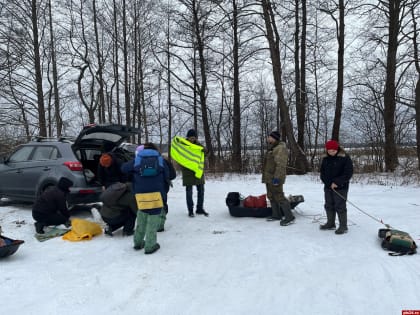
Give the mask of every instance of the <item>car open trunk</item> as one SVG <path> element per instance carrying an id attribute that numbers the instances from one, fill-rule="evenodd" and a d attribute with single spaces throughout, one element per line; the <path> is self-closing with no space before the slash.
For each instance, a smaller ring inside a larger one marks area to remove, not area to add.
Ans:
<path id="1" fill-rule="evenodd" d="M 97 177 L 97 171 L 101 154 L 107 152 L 112 152 L 125 161 L 126 161 L 134 157 L 132 152 L 119 147 L 123 142 L 127 141 L 129 137 L 137 135 L 139 133 L 139 129 L 116 124 L 104 124 L 102 125 L 90 125 L 83 128 L 72 146 L 72 148 L 81 163 L 82 163 L 86 180 L 90 183 L 94 183 Z"/>

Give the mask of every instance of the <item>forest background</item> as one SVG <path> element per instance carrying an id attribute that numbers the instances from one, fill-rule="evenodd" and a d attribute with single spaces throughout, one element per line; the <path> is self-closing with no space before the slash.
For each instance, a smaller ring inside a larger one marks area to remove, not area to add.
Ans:
<path id="1" fill-rule="evenodd" d="M 16 145 L 30 140 L 35 136 L 51 137 L 74 136 L 88 123 L 119 123 L 138 127 L 141 131 L 132 143 L 156 142 L 164 151 L 174 135 L 184 135 L 188 129 L 195 128 L 208 150 L 208 170 L 215 172 L 252 172 L 258 170 L 268 132 L 277 128 L 290 149 L 289 172 L 301 174 L 317 169 L 324 142 L 331 138 L 339 140 L 352 154 L 357 172 L 385 172 L 419 176 L 420 138 L 420 78 L 419 41 L 420 2 L 416 0 L 323 0 L 89 0 L 0 0 L 0 155 L 7 155 Z"/>

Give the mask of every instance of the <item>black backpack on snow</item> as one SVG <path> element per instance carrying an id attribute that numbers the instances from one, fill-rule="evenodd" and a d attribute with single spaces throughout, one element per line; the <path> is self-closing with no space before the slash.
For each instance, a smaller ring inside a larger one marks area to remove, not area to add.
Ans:
<path id="1" fill-rule="evenodd" d="M 378 236 L 383 239 L 381 245 L 382 248 L 386 250 L 393 252 L 388 254 L 392 256 L 411 255 L 416 254 L 417 245 L 409 234 L 405 232 L 393 229 L 379 229 Z"/>

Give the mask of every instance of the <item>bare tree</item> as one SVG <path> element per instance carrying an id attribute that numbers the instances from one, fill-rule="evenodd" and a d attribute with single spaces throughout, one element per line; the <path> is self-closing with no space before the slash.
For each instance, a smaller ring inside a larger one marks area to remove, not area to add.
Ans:
<path id="1" fill-rule="evenodd" d="M 271 2 L 270 0 L 262 0 L 263 17 L 265 22 L 267 40 L 269 45 L 273 74 L 277 96 L 277 106 L 280 111 L 280 114 L 288 142 L 291 149 L 291 167 L 298 173 L 305 174 L 309 168 L 307 159 L 302 149 L 297 143 L 294 136 L 292 124 L 283 92 L 283 87 L 281 75 L 282 75 L 282 70 L 280 54 L 280 37 L 278 32 L 274 13 Z"/>
<path id="2" fill-rule="evenodd" d="M 55 39 L 53 23 L 53 17 L 51 4 L 51 0 L 48 0 L 49 20 L 50 40 L 51 59 L 53 76 L 52 80 L 53 82 L 54 105 L 55 115 L 56 126 L 57 130 L 56 132 L 58 137 L 60 137 L 62 133 L 63 124 L 61 114 L 60 98 L 58 84 L 58 73 L 56 55 Z"/>
<path id="3" fill-rule="evenodd" d="M 320 10 L 329 15 L 333 20 L 335 24 L 336 32 L 336 37 L 338 46 L 337 59 L 337 80 L 336 97 L 335 108 L 334 121 L 333 125 L 331 139 L 339 140 L 341 121 L 343 105 L 344 77 L 344 69 L 345 37 L 345 6 L 346 4 L 344 0 L 339 0 L 337 4 L 335 1 L 326 1 L 320 4 Z M 334 15 L 338 10 L 338 18 Z"/>
<path id="4" fill-rule="evenodd" d="M 420 170 L 420 68 L 419 49 L 419 45 L 418 40 L 419 30 L 417 22 L 418 16 L 416 16 L 415 11 L 416 6 L 415 2 L 413 2 L 410 9 L 413 26 L 413 34 L 412 38 L 413 46 L 413 56 L 415 68 L 417 75 L 417 80 L 415 88 L 415 98 L 414 102 L 416 126 L 416 141 L 418 165 L 418 169 Z"/>
<path id="5" fill-rule="evenodd" d="M 47 129 L 46 122 L 44 101 L 43 84 L 43 79 L 41 66 L 40 45 L 39 40 L 38 27 L 39 9 L 37 5 L 38 0 L 31 0 L 31 19 L 32 23 L 33 43 L 34 60 L 33 60 L 35 68 L 35 79 L 37 95 L 38 114 L 39 130 L 39 135 L 46 137 L 47 135 Z"/>

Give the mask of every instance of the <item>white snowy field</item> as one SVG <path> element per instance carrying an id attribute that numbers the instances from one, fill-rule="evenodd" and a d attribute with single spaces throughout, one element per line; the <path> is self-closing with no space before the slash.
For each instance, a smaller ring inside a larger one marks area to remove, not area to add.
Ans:
<path id="1" fill-rule="evenodd" d="M 205 209 L 210 213 L 209 217 L 199 216 L 191 219 L 187 215 L 184 190 L 178 177 L 169 195 L 169 212 L 165 232 L 157 234 L 161 249 L 151 256 L 132 249 L 132 237 L 124 237 L 118 231 L 113 238 L 102 235 L 85 242 L 70 242 L 57 238 L 44 242 L 35 240 L 31 205 L 15 203 L 0 207 L 0 222 L 5 236 L 26 241 L 14 255 L 0 260 L 0 314 L 61 314 L 183 314 L 352 314 L 402 314 L 402 310 L 420 310 L 420 255 L 391 257 L 381 247 L 377 234 L 382 225 L 348 204 L 349 233 L 337 237 L 333 231 L 319 231 L 319 224 L 324 221 L 322 186 L 316 175 L 288 176 L 285 186 L 285 194 L 302 194 L 306 200 L 295 209 L 296 223 L 282 228 L 278 222 L 268 222 L 264 219 L 231 217 L 224 200 L 229 191 L 239 191 L 243 196 L 264 194 L 265 190 L 257 174 L 207 179 L 205 190 Z M 350 189 L 349 200 L 363 210 L 393 227 L 408 232 L 420 244 L 420 188 L 413 186 L 400 187 L 352 183 Z M 89 212 L 76 212 L 76 216 L 94 220 Z"/>

